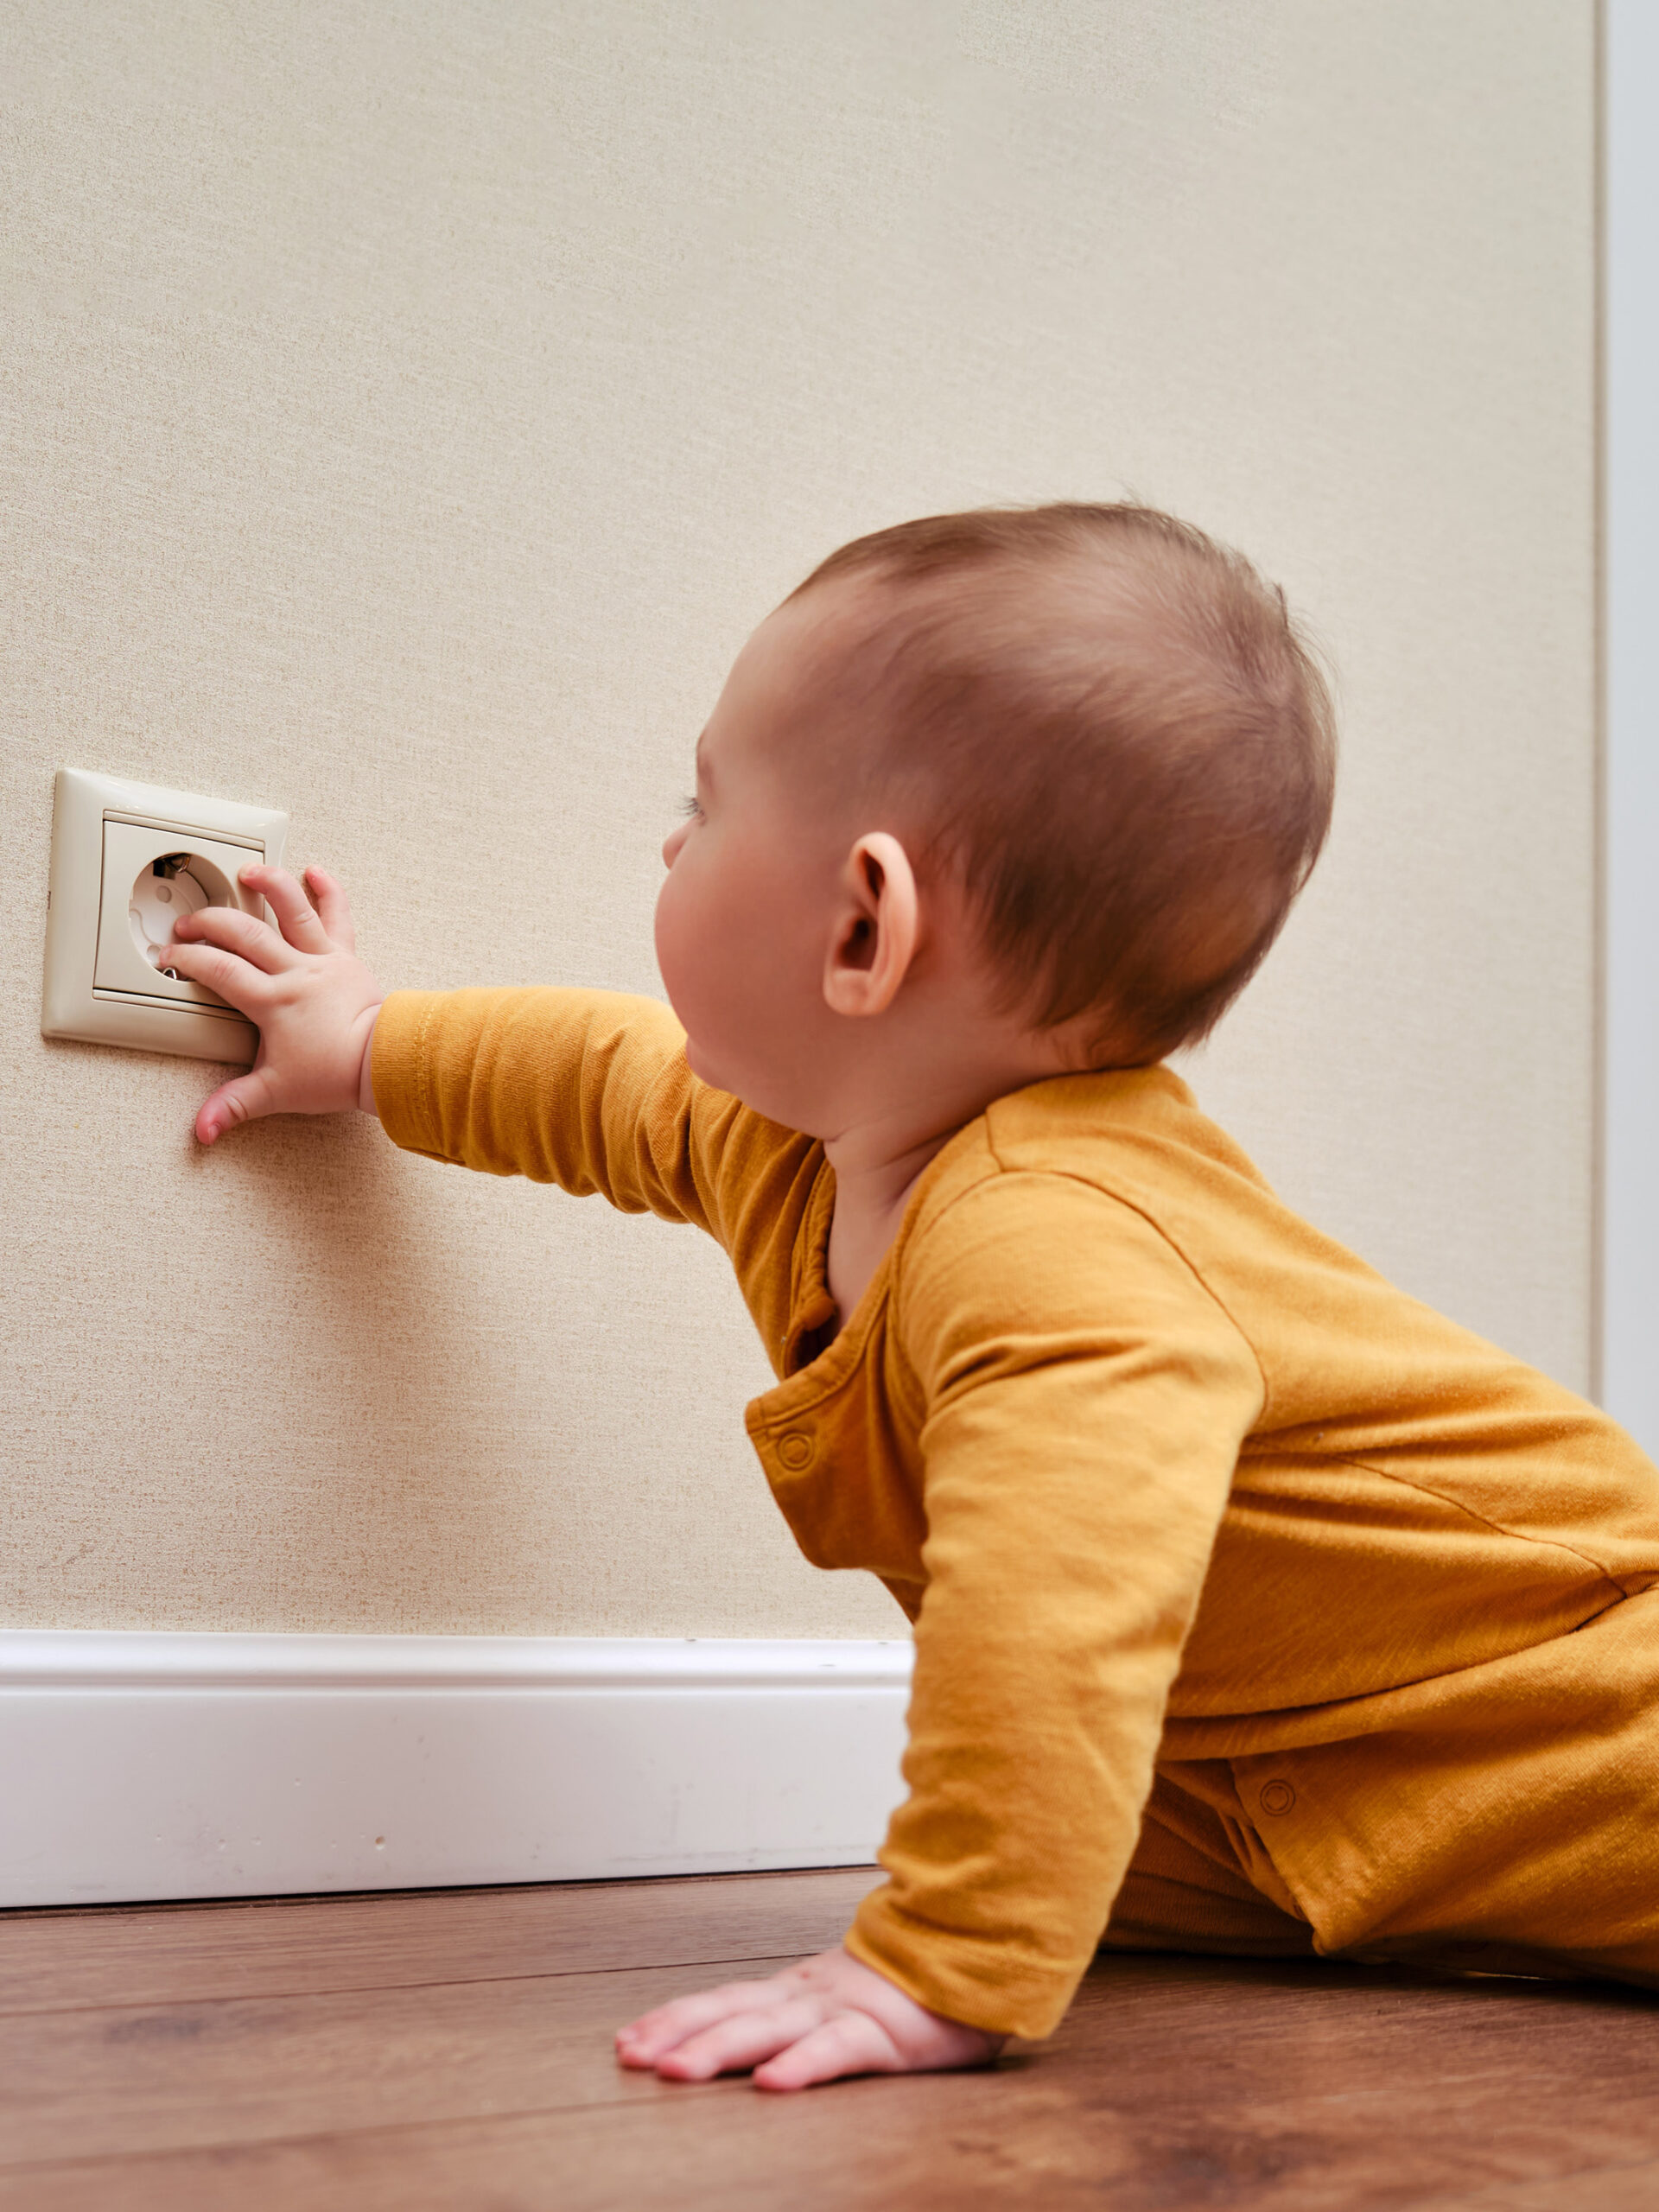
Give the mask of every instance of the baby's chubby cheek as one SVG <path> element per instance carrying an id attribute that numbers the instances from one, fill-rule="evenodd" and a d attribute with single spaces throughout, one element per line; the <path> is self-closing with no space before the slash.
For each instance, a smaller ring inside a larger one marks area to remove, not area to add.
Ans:
<path id="1" fill-rule="evenodd" d="M 694 1074 L 720 1088 L 731 1089 L 749 1042 L 741 935 L 709 911 L 709 901 L 697 899 L 683 865 L 664 882 L 656 912 L 655 940 L 658 968 L 671 1004 L 688 1038 L 687 1058 Z"/>
<path id="2" fill-rule="evenodd" d="M 759 1016 L 753 995 L 744 988 L 743 978 L 713 958 L 674 970 L 667 962 L 661 962 L 670 1002 L 687 1035 L 686 1058 L 692 1072 L 702 1081 L 733 1094 L 762 1111 L 775 1112 L 766 1102 L 772 1090 L 776 1029 Z"/>
<path id="3" fill-rule="evenodd" d="M 751 911 L 721 918 L 680 893 L 675 871 L 664 885 L 657 908 L 656 945 L 659 969 L 671 1005 L 688 1036 L 687 1063 L 700 1079 L 741 1098 L 755 1110 L 798 1127 L 804 1103 L 794 1096 L 798 1075 L 811 1056 L 807 1033 L 813 1024 L 812 978 L 791 954 L 783 932 Z"/>
<path id="4" fill-rule="evenodd" d="M 718 959 L 718 946 L 698 942 L 710 933 L 697 929 L 696 911 L 687 895 L 684 877 L 671 871 L 659 892 L 655 912 L 654 940 L 658 965 L 671 1005 L 689 1037 L 696 1039 L 702 1032 L 702 1000 L 712 966 Z"/>

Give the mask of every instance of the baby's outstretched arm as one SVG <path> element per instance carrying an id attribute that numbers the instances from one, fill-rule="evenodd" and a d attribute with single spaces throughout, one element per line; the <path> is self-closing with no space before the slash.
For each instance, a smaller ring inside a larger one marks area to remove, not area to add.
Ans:
<path id="1" fill-rule="evenodd" d="M 983 2063 L 996 2055 L 1004 2039 L 933 2014 L 842 1948 L 817 1955 L 765 1980 L 735 1983 L 673 2001 L 618 2031 L 617 2050 L 620 2063 L 688 2082 L 753 2068 L 754 2084 L 760 2088 L 786 2092 L 855 2075 L 956 2069 Z"/>
<path id="2" fill-rule="evenodd" d="M 288 872 L 255 863 L 239 871 L 243 887 L 267 899 L 277 925 L 235 909 L 211 906 L 178 921 L 169 956 L 175 972 L 208 987 L 258 1026 L 260 1043 L 253 1067 L 216 1089 L 200 1108 L 194 1126 L 199 1141 L 210 1146 L 228 1127 L 270 1114 L 374 1110 L 368 1047 L 383 995 L 373 976 L 355 956 L 353 918 L 343 887 L 320 868 L 305 871 L 306 889 Z"/>

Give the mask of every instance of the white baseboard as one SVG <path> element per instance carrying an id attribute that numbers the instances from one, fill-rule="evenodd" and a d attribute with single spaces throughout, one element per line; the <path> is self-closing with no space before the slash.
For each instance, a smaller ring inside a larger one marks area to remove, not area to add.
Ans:
<path id="1" fill-rule="evenodd" d="M 869 1862 L 897 1798 L 912 1650 L 902 1642 L 283 1636 L 0 1630 L 0 1905 L 11 1907 L 790 1868 Z"/>

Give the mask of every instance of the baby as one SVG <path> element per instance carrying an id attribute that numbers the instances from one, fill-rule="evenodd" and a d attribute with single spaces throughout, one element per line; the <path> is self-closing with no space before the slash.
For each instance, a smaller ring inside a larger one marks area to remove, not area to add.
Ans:
<path id="1" fill-rule="evenodd" d="M 699 1224 L 725 1247 L 779 1379 L 747 1416 L 767 1480 L 809 1560 L 879 1574 L 916 1629 L 906 1798 L 843 1946 L 778 1976 L 671 2003 L 620 2031 L 621 2062 L 684 2080 L 746 2068 L 773 2090 L 861 2073 L 969 2066 L 1056 2025 L 1097 1946 L 1378 1959 L 1659 1982 L 1659 1471 L 1594 1408 L 1412 1300 L 1289 1212 L 1161 1059 L 1209 1030 L 1264 957 L 1322 845 L 1335 753 L 1327 693 L 1276 592 L 1244 560 L 1162 513 L 1125 504 L 941 516 L 876 533 L 837 551 L 755 632 L 700 740 L 696 798 L 666 844 L 656 944 L 671 1005 L 569 988 L 382 994 L 356 957 L 346 895 L 324 872 L 245 871 L 277 924 L 215 907 L 181 923 L 175 963 L 259 1025 L 259 1059 L 201 1107 L 201 1142 L 254 1116 L 363 1108 L 410 1150 Z"/>

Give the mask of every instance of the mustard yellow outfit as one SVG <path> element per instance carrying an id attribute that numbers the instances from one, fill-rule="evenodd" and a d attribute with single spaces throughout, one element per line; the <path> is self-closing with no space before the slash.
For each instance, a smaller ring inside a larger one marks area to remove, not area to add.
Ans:
<path id="1" fill-rule="evenodd" d="M 725 1248 L 780 1382 L 748 1407 L 747 1428 L 778 1502 L 810 1560 L 877 1573 L 916 1625 L 906 1783 L 880 1859 L 889 1878 L 860 1907 L 848 1947 L 929 2008 L 995 2032 L 1048 2033 L 1099 1942 L 1444 1958 L 1659 1979 L 1659 1471 L 1593 1407 L 1404 1295 L 1291 1213 L 1166 1068 L 1054 1078 L 1004 1097 L 952 1139 L 920 1179 L 890 1252 L 840 1332 L 824 1270 L 835 1182 L 821 1147 L 693 1078 L 671 1014 L 654 1001 L 571 989 L 394 995 L 378 1018 L 372 1071 L 381 1120 L 398 1144 L 442 1160 L 542 1180 L 708 1230 Z"/>

